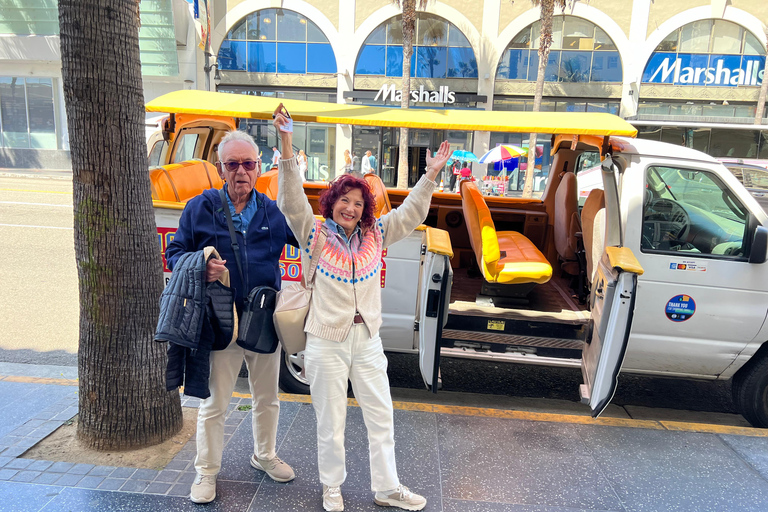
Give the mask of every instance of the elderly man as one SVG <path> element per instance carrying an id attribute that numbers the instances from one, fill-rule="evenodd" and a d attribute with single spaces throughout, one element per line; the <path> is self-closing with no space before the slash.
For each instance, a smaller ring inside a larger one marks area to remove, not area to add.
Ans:
<path id="1" fill-rule="evenodd" d="M 250 136 L 240 130 L 227 133 L 219 144 L 218 171 L 225 182 L 224 189 L 227 204 L 223 204 L 218 190 L 210 189 L 189 201 L 183 211 L 175 237 L 165 253 L 168 265 L 171 270 L 182 254 L 200 250 L 207 246 L 214 246 L 223 259 L 209 259 L 206 269 L 206 280 L 213 283 L 228 269 L 232 286 L 236 290 L 235 301 L 238 314 L 242 312 L 245 297 L 253 287 L 265 285 L 280 289 L 279 257 L 286 242 L 296 245 L 295 239 L 276 203 L 253 188 L 261 172 L 261 164 L 258 147 Z M 191 487 L 190 499 L 196 503 L 208 503 L 216 498 L 216 476 L 221 469 L 225 415 L 244 358 L 248 367 L 250 391 L 253 397 L 252 420 L 254 450 L 250 458 L 251 466 L 266 473 L 275 481 L 286 482 L 295 478 L 294 470 L 276 456 L 276 435 L 279 412 L 278 385 L 280 350 L 270 354 L 259 354 L 245 350 L 235 343 L 230 343 L 227 349 L 211 352 L 209 387 L 211 396 L 201 402 L 198 415 L 197 436 L 196 478 Z M 238 268 L 223 207 L 231 212 L 239 248 L 243 279 Z"/>
<path id="2" fill-rule="evenodd" d="M 369 149 L 364 155 L 361 162 L 361 173 L 364 175 L 370 173 L 371 171 L 370 160 L 371 152 Z"/>

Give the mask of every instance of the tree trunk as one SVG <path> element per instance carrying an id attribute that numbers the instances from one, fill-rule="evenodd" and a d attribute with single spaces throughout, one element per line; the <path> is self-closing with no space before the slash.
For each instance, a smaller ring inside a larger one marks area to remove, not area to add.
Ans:
<path id="1" fill-rule="evenodd" d="M 541 0 L 541 10 L 540 21 L 541 25 L 539 47 L 538 53 L 539 57 L 539 62 L 533 109 L 534 113 L 540 111 L 543 92 L 545 75 L 552 39 L 552 33 L 553 17 L 555 0 Z M 529 140 L 529 144 L 523 194 L 524 199 L 532 197 L 532 191 L 535 169 L 535 161 L 537 137 L 537 133 L 531 133 Z"/>
<path id="2" fill-rule="evenodd" d="M 410 96 L 410 79 L 411 63 L 413 51 L 413 39 L 415 34 L 416 14 L 416 0 L 402 0 L 403 55 L 402 88 L 401 108 L 405 109 L 409 108 Z M 399 153 L 397 188 L 402 189 L 408 189 L 409 168 L 408 163 L 408 149 L 409 129 L 405 127 L 400 128 Z"/>
<path id="3" fill-rule="evenodd" d="M 144 129 L 144 105 L 138 41 L 138 2 L 115 2 L 111 0 L 59 0 L 59 12 L 62 72 L 73 172 L 74 231 L 80 295 L 80 332 L 78 358 L 79 384 L 79 420 L 76 433 L 83 443 L 97 449 L 125 449 L 159 443 L 176 433 L 182 426 L 179 392 L 165 392 L 164 378 L 166 361 L 165 346 L 152 340 L 158 316 L 158 299 L 163 287 L 161 264 L 151 200 Z"/>
<path id="4" fill-rule="evenodd" d="M 768 90 L 768 44 L 766 44 L 766 59 L 763 74 L 762 82 L 756 109 L 754 124 L 762 124 L 763 114 L 765 109 L 766 97 Z M 768 36 L 768 32 L 766 32 L 766 36 Z"/>

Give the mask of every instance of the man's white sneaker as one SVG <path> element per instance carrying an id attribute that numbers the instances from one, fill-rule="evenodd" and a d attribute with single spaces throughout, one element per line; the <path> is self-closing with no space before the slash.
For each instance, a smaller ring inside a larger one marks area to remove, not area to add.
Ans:
<path id="1" fill-rule="evenodd" d="M 208 503 L 214 500 L 216 496 L 216 475 L 207 475 L 197 474 L 197 475 L 191 487 L 190 498 L 192 502 L 200 504 L 204 503 Z"/>
<path id="2" fill-rule="evenodd" d="M 422 510 L 426 504 L 426 498 L 412 492 L 405 486 L 399 485 L 397 489 L 392 493 L 376 492 L 374 497 L 374 501 L 377 505 L 382 506 L 397 507 L 405 510 L 414 511 Z"/>
<path id="3" fill-rule="evenodd" d="M 340 512 L 344 510 L 343 498 L 341 494 L 340 487 L 329 487 L 323 484 L 323 506 L 326 511 L 331 512 Z"/>
<path id="4" fill-rule="evenodd" d="M 250 465 L 256 469 L 266 472 L 275 482 L 287 482 L 292 480 L 295 478 L 295 474 L 292 468 L 278 457 L 271 459 L 258 459 L 254 453 L 250 460 Z"/>

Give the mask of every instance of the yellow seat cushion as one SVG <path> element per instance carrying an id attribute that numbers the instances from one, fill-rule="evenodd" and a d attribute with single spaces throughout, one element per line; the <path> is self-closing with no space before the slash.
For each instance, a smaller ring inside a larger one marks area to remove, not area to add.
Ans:
<path id="1" fill-rule="evenodd" d="M 512 231 L 497 233 L 499 249 L 504 253 L 495 265 L 495 272 L 497 276 L 497 282 L 507 284 L 513 284 L 533 282 L 540 284 L 546 283 L 552 277 L 552 268 L 548 261 L 535 245 L 521 233 Z"/>
<path id="2" fill-rule="evenodd" d="M 529 239 L 519 232 L 496 232 L 490 211 L 476 184 L 466 180 L 461 185 L 462 206 L 470 240 L 478 265 L 486 281 L 490 283 L 513 284 L 533 283 L 542 284 L 548 281 L 552 274 L 552 267 L 544 256 Z"/>

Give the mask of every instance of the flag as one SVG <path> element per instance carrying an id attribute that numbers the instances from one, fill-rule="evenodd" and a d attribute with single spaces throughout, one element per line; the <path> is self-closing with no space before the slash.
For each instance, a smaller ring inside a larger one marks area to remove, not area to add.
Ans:
<path id="1" fill-rule="evenodd" d="M 210 52 L 210 13 L 208 0 L 194 0 L 193 9 L 193 17 L 197 33 L 200 38 L 199 46 L 203 51 Z"/>

